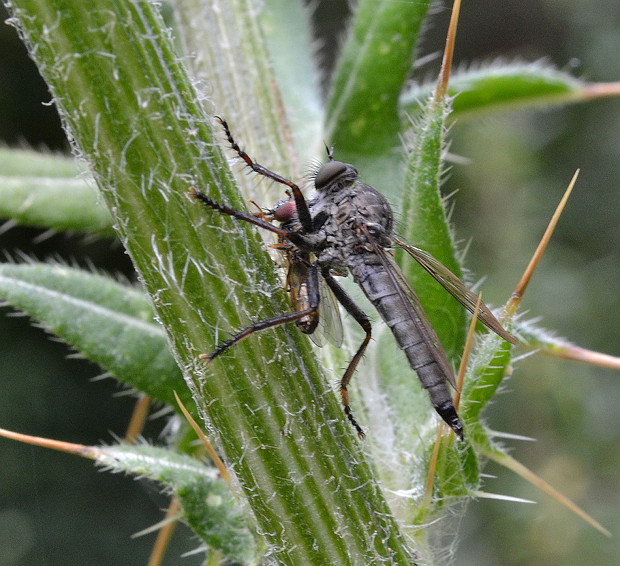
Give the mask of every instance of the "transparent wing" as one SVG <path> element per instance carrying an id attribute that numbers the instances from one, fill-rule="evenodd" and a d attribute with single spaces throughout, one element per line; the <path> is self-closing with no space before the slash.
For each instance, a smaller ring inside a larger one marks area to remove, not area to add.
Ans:
<path id="1" fill-rule="evenodd" d="M 297 322 L 298 328 L 308 336 L 318 347 L 323 347 L 327 341 L 338 347 L 342 346 L 343 330 L 338 303 L 332 292 L 323 278 L 319 276 L 319 294 L 320 300 L 318 312 L 304 317 Z M 285 258 L 288 262 L 287 284 L 293 308 L 297 311 L 304 310 L 310 306 L 308 283 L 308 265 L 302 261 L 298 261 L 296 254 L 290 254 Z"/>
<path id="2" fill-rule="evenodd" d="M 336 347 L 341 347 L 343 339 L 343 328 L 338 303 L 333 293 L 321 276 L 319 280 L 320 288 L 320 295 L 321 299 L 319 311 L 320 315 L 318 324 L 315 332 L 309 335 L 311 339 L 316 345 L 320 347 L 324 346 L 326 340 Z"/>
<path id="3" fill-rule="evenodd" d="M 394 242 L 411 256 L 456 299 L 469 311 L 473 313 L 475 309 L 478 299 L 477 295 L 470 291 L 459 278 L 430 254 L 395 237 Z M 478 315 L 479 320 L 486 326 L 501 337 L 511 343 L 516 344 L 517 340 L 503 328 L 501 324 L 486 305 L 482 302 Z"/>

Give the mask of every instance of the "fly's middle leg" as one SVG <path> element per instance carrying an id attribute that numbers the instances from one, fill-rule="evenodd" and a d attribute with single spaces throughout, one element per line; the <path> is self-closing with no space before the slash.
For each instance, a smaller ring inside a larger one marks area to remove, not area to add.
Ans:
<path id="1" fill-rule="evenodd" d="M 322 269 L 322 275 L 338 301 L 345 309 L 360 325 L 366 334 L 361 344 L 346 369 L 340 381 L 340 390 L 345 414 L 352 425 L 356 430 L 360 438 L 364 438 L 365 434 L 353 415 L 352 411 L 349 404 L 348 391 L 347 387 L 364 353 L 371 338 L 372 327 L 368 317 L 355 303 L 342 287 L 338 284 L 330 273 L 328 268 Z"/>
<path id="2" fill-rule="evenodd" d="M 261 218 L 245 212 L 236 210 L 218 202 L 201 192 L 194 187 L 191 190 L 187 195 L 191 198 L 200 201 L 206 206 L 220 213 L 251 224 L 271 232 L 281 237 L 286 239 L 296 246 L 301 246 L 305 245 L 305 241 L 302 235 L 297 232 L 280 228 Z"/>

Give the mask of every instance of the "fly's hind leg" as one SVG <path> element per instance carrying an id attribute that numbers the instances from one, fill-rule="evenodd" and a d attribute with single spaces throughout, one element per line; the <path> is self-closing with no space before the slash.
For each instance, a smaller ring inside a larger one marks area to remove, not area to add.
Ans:
<path id="1" fill-rule="evenodd" d="M 334 294 L 337 300 L 362 328 L 366 334 L 361 344 L 346 369 L 340 381 L 340 390 L 345 414 L 352 425 L 356 430 L 360 438 L 365 438 L 365 433 L 355 418 L 350 407 L 347 387 L 364 353 L 371 338 L 372 327 L 368 317 L 355 303 L 342 287 L 338 284 L 330 273 L 328 268 L 323 268 L 322 274 L 326 282 Z"/>

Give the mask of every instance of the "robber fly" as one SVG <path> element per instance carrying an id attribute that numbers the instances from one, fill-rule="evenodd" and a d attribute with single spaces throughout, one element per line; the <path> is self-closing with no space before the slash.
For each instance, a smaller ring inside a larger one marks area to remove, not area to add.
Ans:
<path id="1" fill-rule="evenodd" d="M 292 312 L 252 324 L 221 344 L 210 354 L 201 356 L 207 363 L 238 342 L 254 332 L 290 322 L 305 325 L 309 321 L 306 332 L 312 335 L 319 319 L 321 277 L 340 304 L 364 330 L 365 336 L 340 380 L 340 388 L 345 414 L 360 436 L 365 436 L 350 409 L 347 388 L 371 338 L 371 325 L 368 317 L 354 302 L 333 276 L 350 274 L 390 329 L 430 397 L 433 407 L 460 439 L 464 438 L 463 427 L 454 405 L 448 383 L 457 388 L 454 374 L 435 332 L 415 293 L 386 249 L 396 245 L 403 248 L 472 313 L 478 299 L 458 278 L 429 254 L 398 239 L 393 232 L 393 212 L 385 197 L 374 188 L 360 182 L 358 172 L 352 165 L 335 160 L 329 151 L 329 160 L 317 171 L 314 181 L 316 196 L 307 202 L 298 185 L 255 162 L 237 145 L 226 122 L 218 117 L 233 150 L 255 172 L 287 187 L 291 194 L 294 211 L 278 227 L 263 218 L 222 205 L 195 189 L 190 195 L 211 209 L 275 233 L 283 244 L 290 247 L 287 252 L 294 269 L 300 268 L 305 298 Z M 478 317 L 486 326 L 511 343 L 516 343 L 485 305 L 481 305 Z"/>

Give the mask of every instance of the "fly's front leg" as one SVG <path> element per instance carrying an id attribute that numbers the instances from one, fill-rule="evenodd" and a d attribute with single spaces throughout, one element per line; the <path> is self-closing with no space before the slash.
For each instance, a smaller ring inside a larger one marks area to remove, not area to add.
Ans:
<path id="1" fill-rule="evenodd" d="M 215 116 L 216 120 L 222 125 L 229 144 L 237 154 L 253 171 L 278 183 L 285 185 L 291 189 L 296 206 L 298 218 L 303 230 L 307 233 L 312 232 L 312 220 L 308 206 L 299 186 L 293 182 L 270 170 L 258 163 L 252 160 L 248 154 L 239 147 L 232 134 L 226 121 L 219 116 Z"/>
<path id="2" fill-rule="evenodd" d="M 214 359 L 233 346 L 246 338 L 255 332 L 264 330 L 288 323 L 297 321 L 305 317 L 317 313 L 319 306 L 320 299 L 318 283 L 318 273 L 316 265 L 310 265 L 308 272 L 309 307 L 302 310 L 284 314 L 251 324 L 227 340 L 218 345 L 214 351 L 210 354 L 202 354 L 198 357 L 205 360 L 205 365 L 207 365 Z"/>
<path id="3" fill-rule="evenodd" d="M 323 268 L 322 275 L 338 301 L 363 329 L 366 334 L 362 342 L 357 351 L 349 363 L 340 381 L 340 390 L 345 414 L 350 422 L 356 430 L 360 438 L 364 438 L 365 434 L 353 415 L 349 403 L 348 392 L 347 388 L 352 376 L 356 369 L 364 353 L 371 338 L 372 327 L 368 316 L 360 309 L 346 292 L 336 281 L 330 273 L 328 268 Z"/>
<path id="4" fill-rule="evenodd" d="M 194 188 L 187 194 L 191 198 L 198 200 L 208 207 L 220 213 L 251 224 L 276 234 L 279 236 L 288 240 L 295 245 L 303 247 L 306 243 L 302 235 L 297 232 L 280 228 L 261 218 L 245 212 L 239 211 L 215 201 L 208 196 Z"/>

